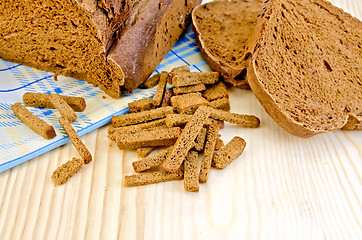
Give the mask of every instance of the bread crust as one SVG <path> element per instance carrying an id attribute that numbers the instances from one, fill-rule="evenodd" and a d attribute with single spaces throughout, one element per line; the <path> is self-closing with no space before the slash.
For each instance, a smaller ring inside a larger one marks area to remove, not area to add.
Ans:
<path id="1" fill-rule="evenodd" d="M 189 16 L 193 8 L 199 4 L 202 0 L 164 0 L 161 2 L 158 0 L 146 0 L 143 4 L 135 13 L 131 13 L 131 20 L 123 31 L 120 31 L 115 41 L 114 46 L 110 51 L 108 57 L 114 60 L 121 68 L 125 74 L 125 83 L 123 87 L 129 92 L 144 82 L 149 77 L 176 42 L 187 26 L 189 22 Z M 138 36 L 145 36 L 141 38 Z"/>

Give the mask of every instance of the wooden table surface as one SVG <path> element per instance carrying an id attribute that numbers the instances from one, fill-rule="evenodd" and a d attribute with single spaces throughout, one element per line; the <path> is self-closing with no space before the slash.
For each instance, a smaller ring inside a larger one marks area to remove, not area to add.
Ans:
<path id="1" fill-rule="evenodd" d="M 249 129 L 227 124 L 220 132 L 225 143 L 237 134 L 246 140 L 247 145 L 243 154 L 223 171 L 212 169 L 207 183 L 201 185 L 198 193 L 184 192 L 183 181 L 178 181 L 131 188 L 124 187 L 124 175 L 134 174 L 131 163 L 137 159 L 136 151 L 120 151 L 115 144 L 108 141 L 107 134 L 107 125 L 81 138 L 94 156 L 94 161 L 87 165 L 64 185 L 55 187 L 50 177 L 54 169 L 78 154 L 70 143 L 0 174 L 0 239 L 359 239 L 362 235 L 361 176 L 362 132 L 338 130 L 305 139 L 292 136 L 279 127 L 265 112 L 250 90 L 230 89 L 231 112 L 254 114 L 260 118 L 262 124 L 256 129 Z M 359 0 L 351 1 L 333 1 L 355 15 L 362 15 Z"/>

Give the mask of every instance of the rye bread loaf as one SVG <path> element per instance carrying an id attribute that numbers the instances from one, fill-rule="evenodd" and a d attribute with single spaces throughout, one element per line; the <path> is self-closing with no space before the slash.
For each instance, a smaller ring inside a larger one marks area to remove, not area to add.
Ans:
<path id="1" fill-rule="evenodd" d="M 269 115 L 284 129 L 297 136 L 306 137 L 336 129 L 341 129 L 348 121 L 350 115 L 352 119 L 362 119 L 362 22 L 328 2 L 323 0 L 269 0 L 263 6 L 264 11 L 260 16 L 254 35 L 250 39 L 249 51 L 253 54 L 248 70 L 248 80 L 252 90 Z M 349 128 L 361 128 L 352 124 Z M 362 121 L 355 121 L 358 125 Z"/>
<path id="2" fill-rule="evenodd" d="M 125 30 L 119 31 L 113 47 L 109 53 L 109 57 L 115 60 L 121 67 L 125 74 L 125 82 L 123 87 L 129 91 L 135 88 L 144 82 L 156 68 L 172 47 L 186 28 L 189 22 L 191 13 L 195 6 L 201 3 L 201 0 L 138 0 L 138 4 L 132 12 L 126 22 Z"/>
<path id="3" fill-rule="evenodd" d="M 119 98 L 122 88 L 130 92 L 148 78 L 171 48 L 186 27 L 188 16 L 200 0 L 60 0 L 56 1 L 44 0 L 3 0 L 0 5 L 0 57 L 4 59 L 58 74 L 72 77 L 89 82 L 103 90 L 113 98 Z"/>
<path id="4" fill-rule="evenodd" d="M 257 16 L 261 9 L 261 0 L 247 1 L 249 0 L 237 0 L 227 1 L 213 1 L 196 7 L 192 13 L 193 29 L 196 34 L 201 52 L 204 58 L 213 71 L 220 72 L 226 82 L 234 86 L 242 88 L 249 88 L 246 77 L 246 73 L 248 64 L 248 56 L 245 57 L 245 46 L 248 39 L 256 24 Z"/>

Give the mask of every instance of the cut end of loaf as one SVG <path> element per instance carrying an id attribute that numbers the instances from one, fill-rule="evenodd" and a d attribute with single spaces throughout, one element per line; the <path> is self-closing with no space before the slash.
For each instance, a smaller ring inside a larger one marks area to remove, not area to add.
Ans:
<path id="1" fill-rule="evenodd" d="M 277 0 L 268 2 L 265 8 L 265 12 L 261 15 L 260 34 L 254 48 L 252 60 L 249 66 L 248 75 L 249 83 L 254 93 L 271 117 L 282 127 L 294 135 L 305 137 L 335 129 L 340 129 L 346 124 L 349 114 L 361 115 L 362 109 L 361 91 L 362 81 L 360 77 L 362 72 L 362 22 L 325 1 L 321 0 L 312 1 L 306 0 L 291 1 L 287 0 Z"/>
<path id="2" fill-rule="evenodd" d="M 97 31 L 97 24 L 101 24 L 102 20 L 93 21 L 98 12 L 87 12 L 74 2 L 62 0 L 63 1 L 55 1 L 25 0 L 23 1 L 6 1 L 0 5 L 0 39 L 0 57 L 12 61 L 40 69 L 41 70 L 48 71 L 86 81 L 94 85 L 99 87 L 112 97 L 117 98 L 120 94 L 120 86 L 124 84 L 124 76 L 122 71 L 119 66 L 106 57 L 106 51 L 105 46 L 107 43 L 105 39 L 107 34 Z"/>

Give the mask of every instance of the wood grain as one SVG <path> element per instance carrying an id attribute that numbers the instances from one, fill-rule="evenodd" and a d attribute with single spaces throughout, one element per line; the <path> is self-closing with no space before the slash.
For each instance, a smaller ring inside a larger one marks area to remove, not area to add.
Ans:
<path id="1" fill-rule="evenodd" d="M 224 170 L 211 169 L 208 182 L 200 185 L 199 193 L 185 192 L 181 181 L 130 188 L 123 187 L 123 176 L 134 173 L 131 163 L 138 158 L 135 151 L 120 151 L 115 144 L 109 142 L 107 138 L 107 125 L 83 137 L 83 141 L 93 155 L 94 161 L 87 165 L 64 185 L 55 187 L 50 177 L 54 169 L 78 154 L 70 143 L 0 174 L 0 239 L 184 239 L 359 239 L 362 234 L 362 198 L 361 179 L 362 132 L 350 131 L 335 131 L 305 139 L 292 136 L 279 127 L 265 112 L 253 95 L 251 91 L 232 89 L 230 96 L 232 112 L 254 114 L 260 118 L 261 124 L 258 129 L 243 128 L 227 124 L 220 132 L 225 143 L 235 135 L 241 136 L 248 143 L 244 153 Z M 362 16 L 361 2 L 349 0 L 333 2 L 345 9 L 349 9 L 352 14 Z"/>
<path id="2" fill-rule="evenodd" d="M 107 140 L 107 126 L 81 137 L 94 156 L 94 161 L 87 165 L 64 185 L 55 187 L 50 178 L 55 168 L 78 154 L 70 143 L 66 145 L 0 174 L 0 233 L 1 239 L 171 239 L 214 239 L 268 239 L 272 237 L 276 239 L 357 239 L 361 232 L 361 165 L 362 139 L 361 132 L 343 131 L 336 131 L 306 139 L 294 137 L 277 126 L 264 111 L 250 91 L 233 89 L 230 95 L 233 112 L 256 114 L 261 120 L 261 126 L 256 129 L 242 128 L 228 124 L 221 130 L 222 138 L 227 143 L 235 134 L 243 137 L 248 144 L 243 154 L 223 171 L 212 169 L 207 184 L 201 184 L 199 193 L 184 192 L 182 181 L 130 188 L 123 187 L 123 175 L 133 174 L 132 161 L 138 158 L 135 151 L 121 151 L 112 143 Z"/>

